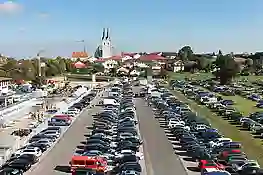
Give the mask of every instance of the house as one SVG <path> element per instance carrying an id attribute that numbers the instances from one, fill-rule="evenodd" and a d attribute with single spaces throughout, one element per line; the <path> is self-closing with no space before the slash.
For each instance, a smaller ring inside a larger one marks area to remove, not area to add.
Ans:
<path id="1" fill-rule="evenodd" d="M 80 51 L 82 52 L 72 52 L 71 60 L 73 61 L 77 61 L 79 58 L 82 62 L 83 61 L 87 60 L 89 56 L 87 55 L 89 54 L 84 51 Z"/>
<path id="2" fill-rule="evenodd" d="M 1 94 L 6 94 L 8 91 L 9 90 L 8 86 L 12 83 L 12 79 L 10 78 L 4 77 L 0 77 L 0 90 Z"/>
<path id="3" fill-rule="evenodd" d="M 114 57 L 106 58 L 100 58 L 94 61 L 96 63 L 101 63 L 104 67 L 104 73 L 109 73 L 110 71 L 110 69 L 115 68 L 117 68 L 119 64 L 120 61 L 121 63 L 122 59 L 120 56 L 112 56 Z"/>
<path id="4" fill-rule="evenodd" d="M 238 57 L 234 57 L 235 62 L 237 63 L 241 71 L 242 70 L 246 67 L 246 61 L 247 59 L 246 58 Z"/>
<path id="5" fill-rule="evenodd" d="M 84 62 L 79 61 L 73 64 L 74 68 L 79 69 L 87 68 L 86 64 L 82 63 Z"/>
<path id="6" fill-rule="evenodd" d="M 179 72 L 184 70 L 184 65 L 182 61 L 180 60 L 176 61 L 172 64 L 174 64 L 173 67 L 173 72 Z"/>
<path id="7" fill-rule="evenodd" d="M 174 59 L 179 55 L 175 52 L 162 52 L 161 56 L 172 59 Z"/>

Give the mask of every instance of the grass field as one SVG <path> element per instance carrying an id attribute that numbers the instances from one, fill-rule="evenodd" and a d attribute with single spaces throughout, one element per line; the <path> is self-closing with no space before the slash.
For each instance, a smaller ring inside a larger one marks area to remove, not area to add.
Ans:
<path id="1" fill-rule="evenodd" d="M 190 79 L 203 80 L 208 79 L 213 77 L 212 73 L 195 73 L 193 74 L 186 72 L 179 73 L 169 72 L 169 79 L 171 80 L 173 79 L 182 80 L 186 78 Z"/>
<path id="2" fill-rule="evenodd" d="M 200 73 L 198 72 L 193 74 L 188 72 L 176 73 L 178 72 L 169 72 L 169 79 L 176 79 L 180 80 L 181 78 L 181 80 L 187 78 L 199 80 L 203 80 L 208 79 L 213 77 L 215 76 L 211 73 Z M 237 76 L 234 80 L 234 81 L 236 80 L 252 82 L 258 80 L 262 80 L 263 82 L 263 76 L 257 76 L 251 75 L 249 76 Z"/>
<path id="3" fill-rule="evenodd" d="M 253 113 L 257 111 L 262 111 L 262 109 L 260 109 L 256 107 L 255 108 L 256 102 L 249 100 L 237 95 L 235 96 L 224 96 L 220 95 L 224 98 L 223 99 L 233 100 L 235 102 L 234 107 L 239 111 L 245 116 L 247 116 L 251 113 Z"/>
<path id="4" fill-rule="evenodd" d="M 199 105 L 195 102 L 186 98 L 184 95 L 177 91 L 173 91 L 173 92 L 178 99 L 189 104 L 190 107 L 201 116 L 205 118 L 210 122 L 212 126 L 218 129 L 226 137 L 232 138 L 234 141 L 238 141 L 242 143 L 243 147 L 243 149 L 247 154 L 250 159 L 254 159 L 257 160 L 263 167 L 263 147 L 260 139 L 255 139 L 250 133 L 246 131 L 242 131 L 242 129 L 238 128 L 234 125 L 232 125 L 226 120 L 217 115 L 204 106 Z"/>
<path id="5" fill-rule="evenodd" d="M 251 113 L 258 111 L 262 111 L 263 109 L 255 108 L 256 102 L 249 100 L 237 95 L 235 96 L 225 96 L 218 93 L 217 95 L 219 95 L 223 97 L 223 99 L 233 100 L 235 103 L 234 107 L 239 111 L 245 116 L 249 115 Z M 169 79 L 175 79 L 182 80 L 186 78 L 186 77 L 191 79 L 200 80 L 202 79 L 203 80 L 213 77 L 214 76 L 210 73 L 197 73 L 193 74 L 187 73 L 175 73 L 171 72 L 169 75 Z M 263 76 L 249 76 L 245 77 L 237 77 L 236 80 L 247 80 L 251 82 L 256 80 L 258 79 L 262 79 L 263 81 Z"/>

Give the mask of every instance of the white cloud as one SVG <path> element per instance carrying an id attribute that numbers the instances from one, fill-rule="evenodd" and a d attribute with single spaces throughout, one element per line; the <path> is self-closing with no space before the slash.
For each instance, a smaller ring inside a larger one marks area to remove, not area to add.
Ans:
<path id="1" fill-rule="evenodd" d="M 5 1 L 7 2 L 0 3 L 0 12 L 3 13 L 15 13 L 21 11 L 23 9 L 22 5 L 19 4 L 12 1 Z"/>

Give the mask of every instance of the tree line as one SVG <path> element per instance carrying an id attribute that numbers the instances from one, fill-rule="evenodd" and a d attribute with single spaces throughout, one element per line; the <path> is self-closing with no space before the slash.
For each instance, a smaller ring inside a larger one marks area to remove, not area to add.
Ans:
<path id="1" fill-rule="evenodd" d="M 44 58 L 40 58 L 40 64 L 38 59 L 25 59 L 17 60 L 13 58 L 5 58 L 6 60 L 5 62 L 1 64 L 0 69 L 0 77 L 8 77 L 13 79 L 14 80 L 24 80 L 33 81 L 39 78 L 39 73 L 41 70 L 41 76 L 44 77 L 48 77 L 53 76 L 60 75 L 64 73 L 71 72 L 74 68 L 73 63 L 71 60 L 62 58 L 63 57 L 58 57 L 54 59 Z M 40 65 L 40 69 L 39 68 Z"/>
<path id="2" fill-rule="evenodd" d="M 218 51 L 218 53 L 204 54 L 195 54 L 190 46 L 185 46 L 179 50 L 177 57 L 181 62 L 182 68 L 184 67 L 184 71 L 195 73 L 196 71 L 211 72 L 215 75 L 215 78 L 219 80 L 223 84 L 228 84 L 234 77 L 238 76 L 259 75 L 263 74 L 262 68 L 263 64 L 263 52 L 257 52 L 253 54 L 236 54 L 236 55 L 232 53 L 228 54 L 223 54 L 221 50 Z"/>

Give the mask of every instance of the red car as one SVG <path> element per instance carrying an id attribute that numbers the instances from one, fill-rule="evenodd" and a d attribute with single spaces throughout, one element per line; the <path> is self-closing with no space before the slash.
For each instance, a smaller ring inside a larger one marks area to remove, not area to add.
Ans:
<path id="1" fill-rule="evenodd" d="M 221 164 L 214 162 L 216 161 L 210 160 L 200 160 L 198 167 L 200 170 L 205 169 L 211 169 L 211 168 L 220 170 L 224 170 L 226 168 Z"/>

